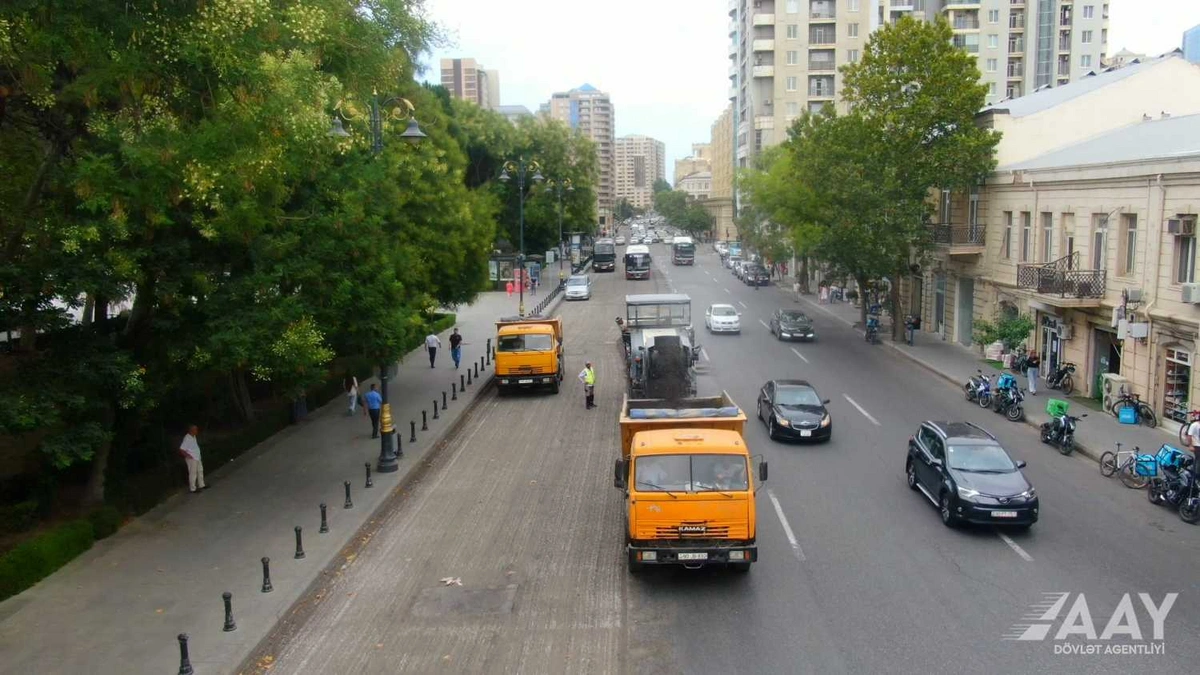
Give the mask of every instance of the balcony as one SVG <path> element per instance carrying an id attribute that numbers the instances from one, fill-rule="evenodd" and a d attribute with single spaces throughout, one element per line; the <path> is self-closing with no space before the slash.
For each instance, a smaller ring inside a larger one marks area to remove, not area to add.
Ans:
<path id="1" fill-rule="evenodd" d="M 752 69 L 752 77 L 759 78 L 774 77 L 774 65 L 755 65 Z"/>
<path id="2" fill-rule="evenodd" d="M 776 22 L 775 14 L 755 13 L 752 20 L 752 25 L 757 26 L 774 26 Z"/>
<path id="3" fill-rule="evenodd" d="M 915 7 L 914 2 L 916 0 L 890 0 L 890 9 L 893 11 L 913 11 Z"/>
<path id="4" fill-rule="evenodd" d="M 816 60 L 810 58 L 808 62 L 808 69 L 810 72 L 835 71 L 836 69 L 835 61 L 831 59 L 825 60 Z"/>
<path id="5" fill-rule="evenodd" d="M 1007 69 L 1007 76 L 1011 79 L 1020 79 L 1024 78 L 1024 69 L 1023 64 L 1019 62 L 1015 63 L 1010 62 Z"/>
<path id="6" fill-rule="evenodd" d="M 1058 48 L 1060 52 L 1070 52 L 1072 47 L 1070 36 L 1064 38 L 1060 37 Z"/>
<path id="7" fill-rule="evenodd" d="M 977 17 L 955 17 L 953 24 L 953 30 L 980 30 L 980 23 Z"/>
<path id="8" fill-rule="evenodd" d="M 740 0 L 729 0 L 727 6 L 729 15 L 733 17 L 736 13 L 740 2 Z"/>
<path id="9" fill-rule="evenodd" d="M 836 12 L 831 9 L 815 9 L 810 12 L 810 23 L 817 23 L 832 22 L 836 21 Z"/>
<path id="10" fill-rule="evenodd" d="M 754 126 L 755 130 L 774 129 L 774 117 L 770 115 L 756 115 L 754 119 Z"/>
<path id="11" fill-rule="evenodd" d="M 732 38 L 737 36 L 739 25 L 737 21 L 731 21 L 728 26 L 728 35 Z"/>
<path id="12" fill-rule="evenodd" d="M 736 81 L 738 74 L 738 67 L 735 65 L 730 65 L 728 71 L 728 75 L 729 79 Z"/>
<path id="13" fill-rule="evenodd" d="M 1025 28 L 1026 23 L 1024 14 L 1015 14 L 1009 16 L 1009 24 L 1010 30 L 1023 32 Z"/>
<path id="14" fill-rule="evenodd" d="M 985 251 L 985 226 L 980 224 L 970 225 L 934 224 L 931 228 L 934 243 L 940 247 L 945 247 L 950 256 L 975 256 L 982 255 Z"/>
<path id="15" fill-rule="evenodd" d="M 772 39 L 757 39 L 752 41 L 752 52 L 773 52 L 775 49 L 775 41 Z"/>
<path id="16" fill-rule="evenodd" d="M 1017 272 L 1017 287 L 1033 292 L 1036 298 L 1053 306 L 1066 308 L 1099 307 L 1105 295 L 1106 289 L 1106 270 L 1087 270 L 1079 269 L 1080 255 L 1078 251 L 1070 255 L 1050 263 L 1038 264 L 1019 264 Z"/>
<path id="17" fill-rule="evenodd" d="M 1009 41 L 1008 51 L 1010 55 L 1019 56 L 1024 54 L 1025 50 L 1025 46 L 1023 41 Z"/>
<path id="18" fill-rule="evenodd" d="M 981 0 L 949 0 L 943 8 L 943 11 L 949 10 L 977 8 L 981 5 Z"/>

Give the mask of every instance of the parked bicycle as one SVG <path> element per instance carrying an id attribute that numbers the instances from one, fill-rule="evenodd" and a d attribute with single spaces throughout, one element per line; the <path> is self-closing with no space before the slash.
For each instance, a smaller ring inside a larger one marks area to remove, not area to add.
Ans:
<path id="1" fill-rule="evenodd" d="M 1139 394 L 1122 390 L 1108 410 L 1113 416 L 1118 417 L 1123 408 L 1130 407 L 1134 408 L 1136 423 L 1145 425 L 1150 428 L 1155 428 L 1158 422 L 1156 414 L 1148 403 L 1141 401 Z"/>
<path id="2" fill-rule="evenodd" d="M 1140 448 L 1136 446 L 1130 451 L 1122 451 L 1119 441 L 1116 445 L 1116 452 L 1108 451 L 1101 454 L 1099 467 L 1102 475 L 1108 477 L 1118 474 L 1122 484 L 1131 489 L 1144 489 L 1148 484 L 1150 479 L 1157 475 L 1157 462 L 1155 456 L 1141 453 Z"/>
<path id="3" fill-rule="evenodd" d="M 1200 420 L 1200 410 L 1192 410 L 1187 413 L 1186 421 L 1180 426 L 1178 434 L 1180 445 L 1186 448 L 1190 448 L 1193 444 L 1188 434 L 1188 429 L 1191 423 Z"/>

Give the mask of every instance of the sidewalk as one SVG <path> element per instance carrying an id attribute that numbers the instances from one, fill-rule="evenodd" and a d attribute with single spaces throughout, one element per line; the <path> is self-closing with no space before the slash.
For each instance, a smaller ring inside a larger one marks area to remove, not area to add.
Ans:
<path id="1" fill-rule="evenodd" d="M 392 491 L 403 489 L 404 479 L 435 448 L 491 380 L 491 364 L 434 421 L 431 408 L 485 353 L 487 339 L 493 336 L 495 318 L 516 313 L 518 299 L 502 293 L 483 293 L 473 306 L 458 308 L 457 325 L 464 336 L 462 370 L 456 371 L 449 354 L 448 333 L 443 334 L 436 367 L 431 369 L 423 347 L 404 357 L 388 389 L 399 442 L 404 452 L 399 473 L 373 474 L 381 442 L 370 438 L 370 421 L 359 414 L 348 418 L 343 397 L 311 412 L 306 422 L 286 429 L 208 477 L 211 488 L 201 494 L 177 494 L 24 593 L 0 603 L 0 646 L 5 672 L 176 673 L 180 662 L 177 634 L 188 633 L 191 662 L 198 673 L 232 673 L 274 626 L 279 618 L 331 564 Z M 231 591 L 236 631 L 223 633 L 222 592 Z M 263 556 L 269 556 L 273 592 L 261 593 Z M 303 526 L 304 559 L 295 559 L 295 526 Z M 329 533 L 319 534 L 321 502 L 328 504 Z M 346 510 L 343 480 L 350 482 L 353 507 Z M 364 488 L 366 463 L 372 466 L 374 488 Z M 421 411 L 428 413 L 428 431 L 421 431 Z M 415 421 L 417 442 L 410 443 L 410 421 Z"/>
<path id="2" fill-rule="evenodd" d="M 1097 404 L 1070 396 L 1072 414 L 1088 413 L 1088 417 L 1078 424 L 1076 434 L 1077 451 L 1096 461 L 1104 451 L 1113 449 L 1118 442 L 1125 449 L 1140 447 L 1143 452 L 1154 453 L 1164 443 L 1179 444 L 1175 430 L 1167 430 L 1161 425 L 1154 429 L 1138 426 L 1119 424 L 1113 416 L 1099 410 Z M 916 333 L 913 346 L 891 341 L 891 323 L 885 319 L 879 343 L 895 350 L 958 387 L 981 368 L 986 373 L 997 373 L 1000 369 L 986 361 L 977 350 L 942 340 L 938 334 L 920 331 Z M 1025 400 L 1025 421 L 1036 428 L 1051 418 L 1045 412 L 1046 400 L 1050 398 L 1068 399 L 1060 392 L 1049 388 L 1040 381 L 1036 396 L 1027 396 Z M 856 328 L 860 323 L 860 309 L 849 302 L 819 304 L 815 296 L 802 296 L 801 302 Z M 1017 375 L 1022 387 L 1027 386 L 1025 375 Z"/>

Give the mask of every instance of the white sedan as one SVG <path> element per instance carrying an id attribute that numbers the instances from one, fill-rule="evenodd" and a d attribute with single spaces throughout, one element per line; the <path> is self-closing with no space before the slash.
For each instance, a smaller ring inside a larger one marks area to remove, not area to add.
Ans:
<path id="1" fill-rule="evenodd" d="M 586 275 L 572 275 L 566 280 L 565 295 L 565 300 L 589 300 L 591 296 L 591 290 L 592 286 L 590 277 Z"/>
<path id="2" fill-rule="evenodd" d="M 740 313 L 730 304 L 714 304 L 707 309 L 705 315 L 705 326 L 711 333 L 740 333 Z"/>
<path id="3" fill-rule="evenodd" d="M 624 236 L 622 235 L 618 235 L 615 239 L 615 245 L 625 245 L 626 241 Z"/>

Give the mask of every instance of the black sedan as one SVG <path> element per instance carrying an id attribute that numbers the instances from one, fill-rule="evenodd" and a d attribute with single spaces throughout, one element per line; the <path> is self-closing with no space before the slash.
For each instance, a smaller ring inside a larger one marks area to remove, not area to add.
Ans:
<path id="1" fill-rule="evenodd" d="M 972 423 L 926 421 L 909 441 L 906 463 L 906 475 L 909 488 L 920 492 L 938 508 L 944 524 L 951 527 L 963 522 L 1008 525 L 1027 529 L 1038 520 L 1039 504 L 1036 492 L 1021 472 L 1026 462 L 1012 460 L 994 436 Z"/>
<path id="2" fill-rule="evenodd" d="M 774 312 L 769 324 L 769 331 L 780 340 L 798 340 L 815 341 L 817 337 L 811 319 L 801 311 L 793 309 L 779 309 Z"/>
<path id="3" fill-rule="evenodd" d="M 740 276 L 743 282 L 747 285 L 767 286 L 770 282 L 770 273 L 763 267 L 755 263 L 751 263 L 744 268 Z"/>
<path id="4" fill-rule="evenodd" d="M 761 390 L 757 403 L 757 415 L 767 426 L 769 437 L 773 440 L 796 440 L 829 441 L 832 433 L 831 417 L 825 407 L 829 403 L 829 399 L 821 399 L 817 392 L 806 380 L 773 380 L 766 383 Z"/>

